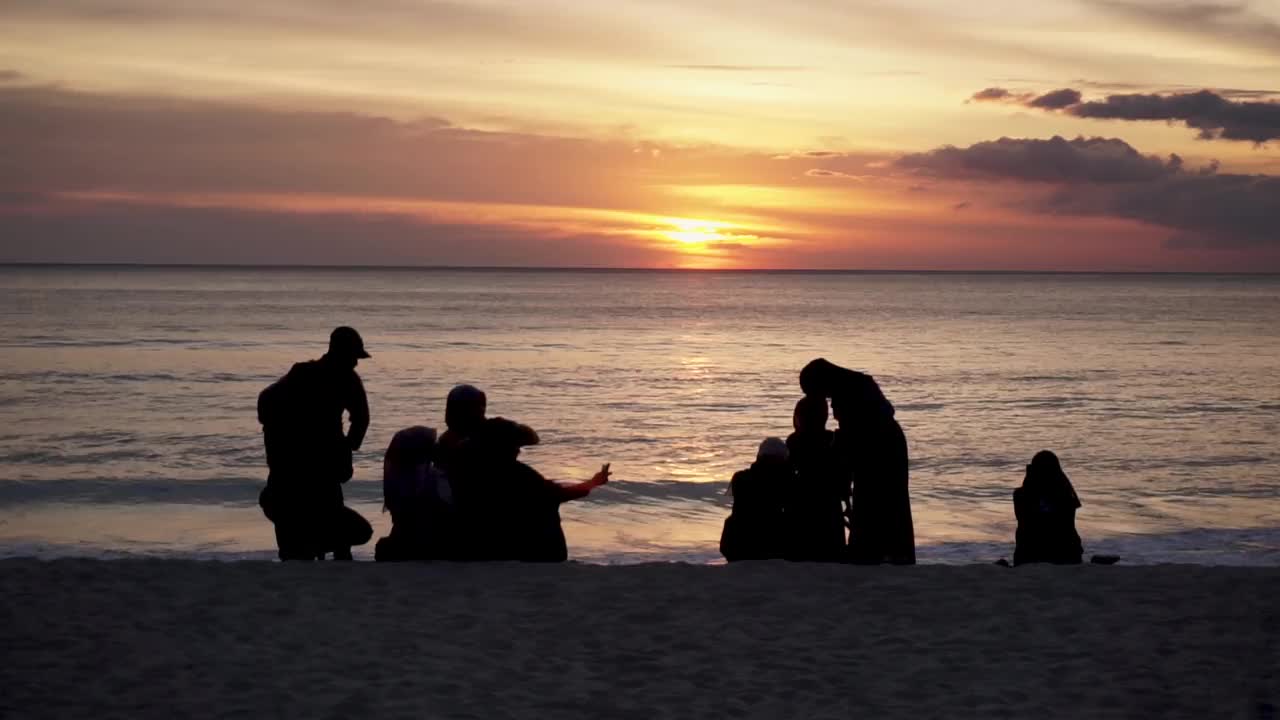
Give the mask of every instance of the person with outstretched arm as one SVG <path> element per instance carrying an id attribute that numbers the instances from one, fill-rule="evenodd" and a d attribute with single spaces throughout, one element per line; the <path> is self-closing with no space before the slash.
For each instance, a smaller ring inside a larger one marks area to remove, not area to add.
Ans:
<path id="1" fill-rule="evenodd" d="M 563 484 L 547 479 L 536 470 L 518 459 L 522 447 L 539 444 L 539 435 L 529 427 L 504 418 L 496 417 L 485 420 L 465 446 L 467 476 L 462 483 L 468 493 L 459 496 L 463 502 L 470 546 L 465 553 L 469 559 L 492 560 L 515 560 L 527 562 L 564 562 L 569 555 L 559 513 L 560 504 L 584 498 L 610 479 L 610 467 L 607 463 L 590 479 L 579 483 Z"/>

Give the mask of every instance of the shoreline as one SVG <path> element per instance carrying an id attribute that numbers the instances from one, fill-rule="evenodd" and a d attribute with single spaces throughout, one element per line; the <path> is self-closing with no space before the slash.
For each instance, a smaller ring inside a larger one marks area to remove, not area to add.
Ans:
<path id="1" fill-rule="evenodd" d="M 1197 566 L 1029 566 L 1012 570 L 987 565 L 866 568 L 769 562 L 714 566 L 662 563 L 619 566 L 487 564 L 287 564 L 258 561 L 0 559 L 3 606 L 0 714 L 7 717 L 552 717 L 932 717 L 1258 717 L 1265 705 L 1280 706 L 1280 568 Z"/>

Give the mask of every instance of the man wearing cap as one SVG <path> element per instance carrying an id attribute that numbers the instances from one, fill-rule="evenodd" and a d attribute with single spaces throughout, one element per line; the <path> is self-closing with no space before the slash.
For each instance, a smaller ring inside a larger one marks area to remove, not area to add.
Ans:
<path id="1" fill-rule="evenodd" d="M 341 485 L 353 476 L 352 454 L 361 447 L 370 422 L 366 392 L 355 369 L 359 361 L 370 357 L 358 332 L 351 327 L 339 327 L 331 333 L 328 352 L 318 360 L 295 364 L 286 376 L 263 391 L 258 400 L 258 417 L 263 426 L 269 472 L 267 486 L 260 498 L 261 507 L 274 524 L 281 560 L 322 558 L 328 552 L 336 559 L 351 559 L 350 546 L 368 543 L 373 528 L 358 513 L 344 506 Z M 343 415 L 349 419 L 349 426 L 344 432 Z"/>

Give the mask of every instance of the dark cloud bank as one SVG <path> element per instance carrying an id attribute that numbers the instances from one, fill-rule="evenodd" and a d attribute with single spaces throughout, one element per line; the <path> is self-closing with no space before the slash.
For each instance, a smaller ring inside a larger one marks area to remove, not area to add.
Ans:
<path id="1" fill-rule="evenodd" d="M 1256 100 L 1233 100 L 1213 90 L 1165 94 L 1149 93 L 1111 94 L 1100 100 L 1084 100 L 1080 90 L 1065 88 L 1038 95 L 1012 92 L 1004 88 L 992 87 L 976 92 L 969 100 L 979 102 L 1004 102 L 1047 111 L 1060 111 L 1075 117 L 1097 119 L 1180 122 L 1198 131 L 1200 139 L 1211 140 L 1215 139 L 1252 142 L 1260 144 L 1280 139 L 1280 101 Z"/>
<path id="2" fill-rule="evenodd" d="M 1139 221 L 1171 230 L 1170 247 L 1258 248 L 1280 246 L 1280 176 L 1218 173 L 1216 164 L 1192 170 L 1175 154 L 1166 159 L 1142 154 L 1122 140 L 1114 138 L 1002 139 L 978 143 L 964 148 L 948 146 L 923 153 L 905 155 L 896 162 L 897 168 L 913 174 L 944 179 L 1004 181 L 1045 184 L 1052 191 L 1032 202 L 1031 210 L 1047 214 L 1117 217 Z"/>
<path id="3" fill-rule="evenodd" d="M 459 224 L 451 217 L 405 217 L 393 212 L 296 213 L 244 208 L 207 208 L 77 198 L 76 193 L 286 193 L 519 203 L 573 207 L 626 207 L 631 198 L 611 194 L 619 175 L 666 179 L 648 153 L 637 153 L 631 144 L 472 131 L 435 119 L 399 122 L 359 114 L 269 109 L 242 104 L 84 94 L 43 87 L 0 87 L 0 261 L 298 262 L 309 257 L 326 262 L 424 262 L 450 264 L 546 264 L 568 256 L 580 264 L 641 265 L 663 262 L 652 248 L 582 231 L 535 230 L 482 222 Z M 1170 229 L 1174 246 L 1280 250 L 1280 177 L 1219 173 L 1215 167 L 1187 168 L 1179 158 L 1146 156 L 1117 138 L 1002 139 L 961 148 L 947 147 L 900 157 L 889 171 L 926 177 L 1007 183 L 1010 198 L 1026 198 L 1025 186 L 1042 187 L 1028 209 L 1038 213 L 1127 218 Z M 868 158 L 821 150 L 785 156 L 793 165 L 759 156 L 687 150 L 679 168 L 704 171 L 710 161 L 724 177 L 795 179 L 796 168 L 809 166 L 812 181 L 875 181 L 884 172 L 868 170 Z M 984 100 L 1012 98 L 1013 93 L 992 90 Z M 663 152 L 663 164 L 676 162 L 675 153 Z"/>

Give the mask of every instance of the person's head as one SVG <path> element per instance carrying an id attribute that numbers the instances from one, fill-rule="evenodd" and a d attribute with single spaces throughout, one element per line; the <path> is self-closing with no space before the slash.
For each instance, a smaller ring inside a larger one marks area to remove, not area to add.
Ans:
<path id="1" fill-rule="evenodd" d="M 757 454 L 757 463 L 768 466 L 781 466 L 787 463 L 789 456 L 789 451 L 785 442 L 779 437 L 768 437 L 760 444 Z"/>
<path id="2" fill-rule="evenodd" d="M 834 393 L 831 398 L 831 409 L 834 417 L 841 428 L 850 428 L 858 426 L 870 426 L 888 420 L 892 420 L 895 414 L 894 408 L 872 376 L 861 373 L 851 375 L 851 381 Z"/>
<path id="3" fill-rule="evenodd" d="M 1066 506 L 1079 507 L 1080 504 L 1070 480 L 1064 471 L 1057 455 L 1051 451 L 1043 450 L 1034 455 L 1031 461 L 1027 466 L 1023 486 L 1030 492 L 1052 503 Z"/>
<path id="4" fill-rule="evenodd" d="M 328 351 L 325 357 L 331 362 L 354 369 L 358 364 L 359 360 L 372 357 L 365 349 L 363 340 L 355 329 L 347 326 L 342 326 L 333 330 L 330 336 Z"/>
<path id="5" fill-rule="evenodd" d="M 800 372 L 799 380 L 802 391 L 805 395 L 813 395 L 824 396 L 828 395 L 832 364 L 823 358 L 817 358 L 808 363 Z"/>
<path id="6" fill-rule="evenodd" d="M 407 465 L 416 465 L 433 461 L 435 456 L 437 434 L 434 428 L 422 426 L 414 426 L 397 432 L 393 437 L 387 449 L 386 456 L 388 460 Z"/>
<path id="7" fill-rule="evenodd" d="M 479 426 L 474 437 L 477 447 L 488 460 L 513 460 L 517 458 L 522 447 L 539 444 L 540 439 L 535 431 L 530 427 L 502 417 L 485 419 Z"/>
<path id="8" fill-rule="evenodd" d="M 798 432 L 811 432 L 824 430 L 828 419 L 828 405 L 825 397 L 809 395 L 800 399 L 796 404 L 793 415 L 793 427 Z"/>
<path id="9" fill-rule="evenodd" d="M 485 415 L 487 407 L 487 398 L 484 392 L 471 385 L 463 384 L 455 386 L 449 393 L 446 402 L 445 421 L 448 428 L 457 433 L 468 434 L 476 430 L 485 420 Z"/>
<path id="10" fill-rule="evenodd" d="M 1044 475 L 1049 476 L 1063 474 L 1063 472 L 1060 461 L 1057 455 L 1051 451 L 1047 450 L 1043 450 L 1036 453 L 1027 467 L 1028 475 Z"/>

